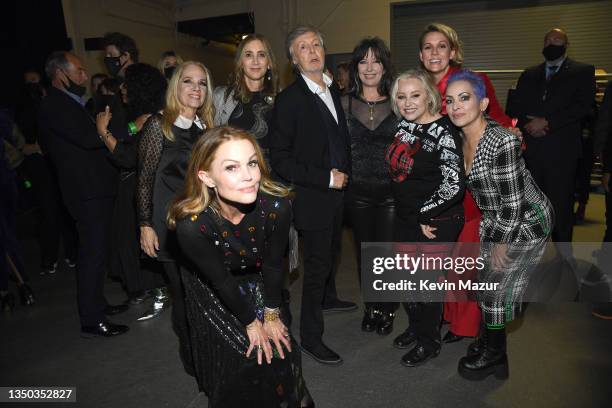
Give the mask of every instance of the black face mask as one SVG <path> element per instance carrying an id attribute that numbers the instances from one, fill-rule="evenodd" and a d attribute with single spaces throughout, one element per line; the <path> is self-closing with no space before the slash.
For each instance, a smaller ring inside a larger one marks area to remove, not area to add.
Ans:
<path id="1" fill-rule="evenodd" d="M 104 59 L 104 63 L 108 71 L 111 76 L 116 77 L 123 66 L 120 61 L 120 57 L 105 57 Z"/>
<path id="2" fill-rule="evenodd" d="M 566 46 L 564 45 L 558 45 L 550 44 L 543 48 L 542 53 L 547 61 L 554 61 L 560 58 L 565 54 L 566 50 Z"/>
<path id="3" fill-rule="evenodd" d="M 176 68 L 175 66 L 172 66 L 164 68 L 164 74 L 168 81 L 169 80 L 170 80 Z"/>
<path id="4" fill-rule="evenodd" d="M 78 84 L 71 80 L 67 73 L 64 70 L 64 74 L 68 81 L 68 85 L 64 87 L 66 91 L 78 96 L 78 97 L 82 97 L 86 92 L 86 87 Z"/>

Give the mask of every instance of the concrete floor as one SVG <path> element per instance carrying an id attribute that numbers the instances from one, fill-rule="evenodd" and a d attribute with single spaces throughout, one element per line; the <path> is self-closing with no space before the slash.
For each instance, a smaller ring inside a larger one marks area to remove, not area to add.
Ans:
<path id="1" fill-rule="evenodd" d="M 343 356 L 345 363 L 338 367 L 325 367 L 304 356 L 303 361 L 304 376 L 318 407 L 382 407 L 387 408 L 461 406 L 496 407 L 612 407 L 612 321 L 599 320 L 590 315 L 590 305 L 575 303 L 531 304 L 524 318 L 513 323 L 508 339 L 511 378 L 504 382 L 491 378 L 479 383 L 468 382 L 457 375 L 457 360 L 464 355 L 468 341 L 445 345 L 439 357 L 416 369 L 405 368 L 398 363 L 403 353 L 391 346 L 392 339 L 405 328 L 407 321 L 402 311 L 398 314 L 395 331 L 387 337 L 360 332 L 361 311 L 326 315 L 325 342 Z M 76 305 L 74 272 L 62 264 L 56 276 L 38 276 L 37 271 L 38 248 L 33 241 L 24 241 L 24 251 L 38 303 L 30 309 L 19 305 L 11 315 L 0 315 L 0 386 L 77 386 L 77 404 L 50 404 L 50 406 L 123 408 L 136 407 L 206 407 L 206 396 L 198 393 L 195 381 L 182 370 L 177 351 L 177 341 L 170 325 L 170 314 L 142 323 L 135 321 L 147 305 L 135 307 L 112 320 L 130 325 L 128 334 L 109 339 L 84 339 L 80 337 Z M 346 230 L 338 278 L 339 291 L 342 298 L 359 301 L 360 297 L 350 230 Z M 586 224 L 576 227 L 576 241 L 600 241 L 603 231 L 603 196 L 593 195 L 588 208 Z M 123 302 L 124 296 L 118 284 L 108 281 L 106 293 L 110 303 Z M 299 280 L 291 287 L 294 321 L 298 322 L 301 287 Z M 21 403 L 15 407 L 39 406 Z"/>

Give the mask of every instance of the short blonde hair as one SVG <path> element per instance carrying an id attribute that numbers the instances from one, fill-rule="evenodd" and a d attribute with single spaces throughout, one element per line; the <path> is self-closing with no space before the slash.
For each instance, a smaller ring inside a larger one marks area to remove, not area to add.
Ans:
<path id="1" fill-rule="evenodd" d="M 442 104 L 441 97 L 437 88 L 434 83 L 433 79 L 429 73 L 423 70 L 409 70 L 401 73 L 394 81 L 391 90 L 391 99 L 392 109 L 397 117 L 402 117 L 396 100 L 400 81 L 410 79 L 412 78 L 420 80 L 427 95 L 427 110 L 431 115 L 435 115 L 440 112 Z"/>
<path id="2" fill-rule="evenodd" d="M 450 26 L 440 23 L 429 23 L 424 29 L 419 38 L 419 49 L 422 50 L 424 40 L 426 35 L 432 32 L 438 32 L 443 34 L 447 39 L 452 50 L 455 50 L 455 57 L 450 61 L 451 65 L 460 66 L 464 61 L 463 45 L 456 31 Z"/>

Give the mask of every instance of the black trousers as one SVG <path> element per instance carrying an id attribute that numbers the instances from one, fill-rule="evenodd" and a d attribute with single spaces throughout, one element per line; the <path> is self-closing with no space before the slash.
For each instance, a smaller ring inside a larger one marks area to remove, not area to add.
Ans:
<path id="1" fill-rule="evenodd" d="M 394 200 L 392 196 L 384 197 L 370 197 L 347 192 L 346 199 L 346 207 L 352 228 L 358 267 L 359 279 L 361 285 L 361 242 L 392 242 L 394 238 L 394 228 L 396 224 L 396 218 Z M 397 309 L 398 304 L 391 302 L 377 302 L 375 303 L 366 303 L 366 307 L 372 307 L 383 312 L 391 313 Z"/>
<path id="2" fill-rule="evenodd" d="M 555 213 L 555 224 L 552 233 L 552 239 L 556 242 L 571 242 L 573 233 L 574 215 L 575 185 L 577 164 L 577 160 L 553 161 L 543 160 L 543 157 L 535 154 L 526 156 L 526 164 L 536 183 L 551 202 Z"/>
<path id="3" fill-rule="evenodd" d="M 402 303 L 409 317 L 410 330 L 412 330 L 418 335 L 418 343 L 428 350 L 436 350 L 440 348 L 441 342 L 441 335 L 440 330 L 443 308 L 443 303 L 439 302 L 416 302 L 411 303 Z M 430 222 L 430 225 L 438 229 L 434 232 L 437 238 L 429 239 L 422 234 L 421 229 L 416 217 L 404 218 L 398 218 L 396 233 L 396 242 L 455 242 L 464 224 L 464 219 L 462 213 L 453 213 L 455 214 L 442 216 L 437 219 Z M 452 251 L 452 247 L 449 246 L 448 251 L 449 256 Z"/>
<path id="4" fill-rule="evenodd" d="M 72 260 L 76 260 L 76 249 L 77 243 L 76 230 L 73 219 L 68 213 L 63 204 L 57 180 L 52 167 L 46 158 L 39 154 L 33 154 L 25 157 L 18 170 L 21 181 L 29 180 L 31 186 L 28 192 L 32 201 L 30 205 L 36 206 L 36 215 L 38 226 L 37 236 L 41 251 L 41 267 L 50 267 L 58 261 L 60 237 L 63 244 L 64 256 Z"/>
<path id="5" fill-rule="evenodd" d="M 161 262 L 164 272 L 168 280 L 168 285 L 172 298 L 172 323 L 173 329 L 179 340 L 179 354 L 185 370 L 190 375 L 194 376 L 194 367 L 191 342 L 186 312 L 185 299 L 185 294 L 182 273 L 189 273 L 186 269 L 181 267 L 177 262 L 170 261 Z"/>
<path id="6" fill-rule="evenodd" d="M 328 228 L 321 230 L 301 230 L 303 244 L 304 266 L 304 272 L 300 327 L 302 342 L 309 345 L 316 345 L 321 341 L 324 330 L 324 324 L 322 310 L 322 305 L 325 300 L 329 301 L 337 298 L 335 281 L 336 269 L 336 260 L 339 253 L 342 227 L 343 205 L 342 199 L 329 204 L 335 206 L 333 219 Z"/>
<path id="7" fill-rule="evenodd" d="M 605 193 L 605 203 L 606 207 L 605 208 L 606 228 L 604 237 L 602 242 L 612 242 L 612 193 Z"/>
<path id="8" fill-rule="evenodd" d="M 86 326 L 95 325 L 105 319 L 104 310 L 106 303 L 104 295 L 104 284 L 108 262 L 108 257 L 110 237 L 110 228 L 114 197 L 107 197 L 67 203 L 68 210 L 75 221 L 78 235 L 77 278 L 77 298 L 81 325 Z"/>
<path id="9" fill-rule="evenodd" d="M 8 283 L 9 277 L 12 273 L 7 257 L 9 257 L 25 281 L 29 280 L 23 263 L 19 243 L 17 237 L 16 219 L 17 201 L 18 196 L 14 173 L 10 171 L 5 180 L 0 179 L 0 291 L 4 291 L 8 290 Z"/>

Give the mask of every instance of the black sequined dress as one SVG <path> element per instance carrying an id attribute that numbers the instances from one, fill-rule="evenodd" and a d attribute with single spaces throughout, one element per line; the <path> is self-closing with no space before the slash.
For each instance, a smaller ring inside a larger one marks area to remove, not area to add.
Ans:
<path id="1" fill-rule="evenodd" d="M 246 357 L 249 341 L 245 327 L 256 318 L 263 320 L 263 307 L 281 307 L 281 320 L 287 315 L 281 306 L 281 292 L 283 281 L 282 262 L 288 238 L 291 219 L 291 205 L 289 200 L 261 193 L 239 224 L 234 225 L 209 208 L 198 214 L 177 222 L 177 236 L 183 260 L 188 266 L 182 269 L 185 297 L 198 385 L 207 393 L 210 407 L 299 407 L 305 388 L 301 373 L 301 357 L 298 345 L 291 339 L 293 353 L 285 352 L 285 359 L 280 359 L 276 353 L 270 364 L 257 365 L 256 352 Z"/>

